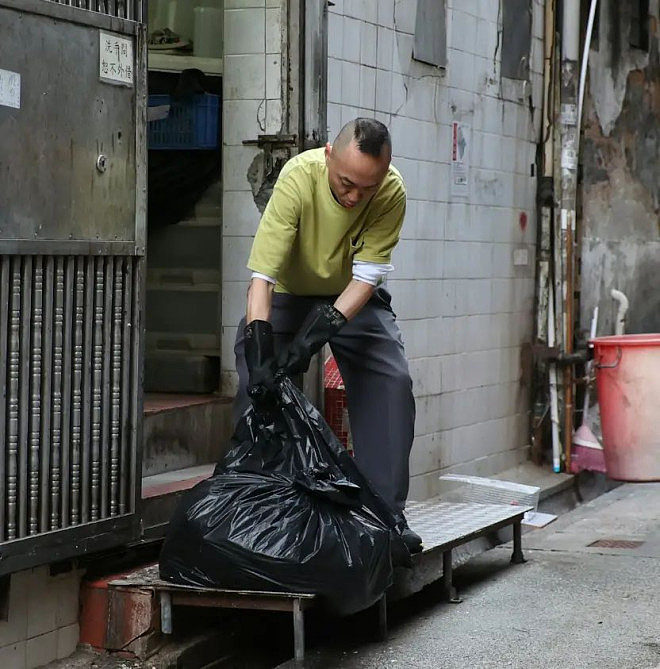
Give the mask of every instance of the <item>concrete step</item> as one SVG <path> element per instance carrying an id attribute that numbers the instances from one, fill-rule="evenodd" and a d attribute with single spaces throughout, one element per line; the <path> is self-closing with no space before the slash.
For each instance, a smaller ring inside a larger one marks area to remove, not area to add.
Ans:
<path id="1" fill-rule="evenodd" d="M 146 395 L 144 406 L 145 415 L 144 430 L 142 496 L 140 507 L 142 541 L 155 541 L 164 538 L 169 521 L 183 494 L 198 482 L 211 475 L 215 466 L 227 451 L 233 430 L 231 412 L 233 399 L 216 395 L 182 395 L 162 393 Z"/>
<path id="2" fill-rule="evenodd" d="M 554 473 L 549 465 L 536 465 L 531 462 L 527 462 L 499 473 L 491 478 L 540 487 L 538 511 L 558 515 L 565 513 L 619 486 L 620 482 L 611 480 L 604 474 L 598 472 L 582 471 L 577 474 Z"/>
<path id="3" fill-rule="evenodd" d="M 147 350 L 145 357 L 145 378 L 144 382 L 145 390 L 149 393 L 185 393 L 208 394 L 213 392 L 220 387 L 220 355 L 206 355 L 202 352 L 186 350 L 174 350 L 166 352 L 151 351 Z M 183 348 L 190 339 L 185 333 L 167 335 L 170 344 Z"/>
<path id="4" fill-rule="evenodd" d="M 143 541 L 157 541 L 165 536 L 170 519 L 175 511 L 183 495 L 198 483 L 211 476 L 216 465 L 214 462 L 179 470 L 167 472 L 143 478 L 142 483 L 142 496 L 140 508 L 142 535 Z"/>
<path id="5" fill-rule="evenodd" d="M 198 483 L 210 477 L 215 469 L 215 463 L 208 464 L 167 472 L 142 478 L 142 499 L 144 500 L 157 498 L 186 491 L 193 487 Z"/>
<path id="6" fill-rule="evenodd" d="M 145 397 L 144 413 L 143 462 L 142 471 L 144 478 L 163 473 L 216 462 L 223 456 L 227 449 L 232 432 L 232 398 L 218 395 L 187 395 L 163 393 L 147 393 Z"/>

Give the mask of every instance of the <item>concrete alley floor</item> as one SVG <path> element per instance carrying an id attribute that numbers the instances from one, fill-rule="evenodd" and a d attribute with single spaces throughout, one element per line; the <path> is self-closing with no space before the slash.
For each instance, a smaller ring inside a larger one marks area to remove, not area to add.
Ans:
<path id="1" fill-rule="evenodd" d="M 500 546 L 474 559 L 454 573 L 463 602 L 457 605 L 441 602 L 438 588 L 432 587 L 390 607 L 390 635 L 387 643 L 372 642 L 363 631 L 370 621 L 364 614 L 344 621 L 312 619 L 308 635 L 307 669 L 352 669 L 398 667 L 440 669 L 465 669 L 494 667 L 573 669 L 660 669 L 660 483 L 626 484 L 564 515 L 544 529 L 531 530 L 522 537 L 527 564 L 510 565 L 511 545 Z M 623 540 L 642 543 L 619 548 L 589 547 L 594 541 Z M 301 665 L 288 661 L 279 668 L 298 669 Z"/>

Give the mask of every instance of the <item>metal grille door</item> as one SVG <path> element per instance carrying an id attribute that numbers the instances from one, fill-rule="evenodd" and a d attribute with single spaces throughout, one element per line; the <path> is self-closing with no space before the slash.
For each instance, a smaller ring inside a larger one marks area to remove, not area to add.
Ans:
<path id="1" fill-rule="evenodd" d="M 146 50 L 141 1 L 57 2 L 50 0 L 0 0 L 0 24 L 13 26 L 0 55 L 0 249 L 0 574 L 125 543 L 137 535 L 136 506 L 139 495 L 141 420 L 141 387 L 146 179 L 145 140 Z M 117 57 L 111 53 L 104 62 L 104 43 L 117 48 Z"/>
<path id="2" fill-rule="evenodd" d="M 123 258 L 95 257 L 3 256 L 0 262 L 0 377 L 7 379 L 4 401 L 0 407 L 0 436 L 6 445 L 4 458 L 0 463 L 6 484 L 0 491 L 0 541 L 12 540 L 123 514 L 132 509 L 136 396 L 133 364 L 135 308 L 135 260 Z"/>
<path id="3" fill-rule="evenodd" d="M 142 0 L 49 0 L 60 4 L 65 5 L 105 14 L 112 16 L 134 20 L 141 20 L 143 7 L 146 3 Z"/>

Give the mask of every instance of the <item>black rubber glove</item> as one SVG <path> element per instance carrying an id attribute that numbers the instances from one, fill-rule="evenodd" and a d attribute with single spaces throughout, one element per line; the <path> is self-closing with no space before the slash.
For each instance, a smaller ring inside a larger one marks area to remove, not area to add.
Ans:
<path id="1" fill-rule="evenodd" d="M 266 408 L 274 404 L 275 400 L 275 365 L 273 335 L 272 325 L 268 321 L 255 320 L 244 327 L 244 337 L 245 357 L 249 374 L 247 391 L 255 406 Z"/>
<path id="2" fill-rule="evenodd" d="M 331 305 L 322 303 L 314 307 L 310 312 L 290 345 L 280 356 L 278 360 L 278 367 L 290 376 L 306 372 L 309 367 L 313 355 L 318 351 L 346 324 L 347 320 L 341 312 Z"/>

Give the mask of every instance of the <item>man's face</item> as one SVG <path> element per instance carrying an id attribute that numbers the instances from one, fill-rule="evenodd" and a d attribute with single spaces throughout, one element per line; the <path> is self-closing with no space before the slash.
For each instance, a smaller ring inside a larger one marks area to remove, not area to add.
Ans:
<path id="1" fill-rule="evenodd" d="M 387 172 L 389 165 L 389 157 L 388 152 L 384 151 L 382 156 L 377 158 L 361 152 L 356 143 L 353 141 L 348 145 L 336 151 L 330 144 L 326 144 L 326 162 L 328 169 L 329 184 L 333 194 L 341 206 L 351 208 L 357 205 L 360 201 L 370 198 L 379 188 Z"/>

